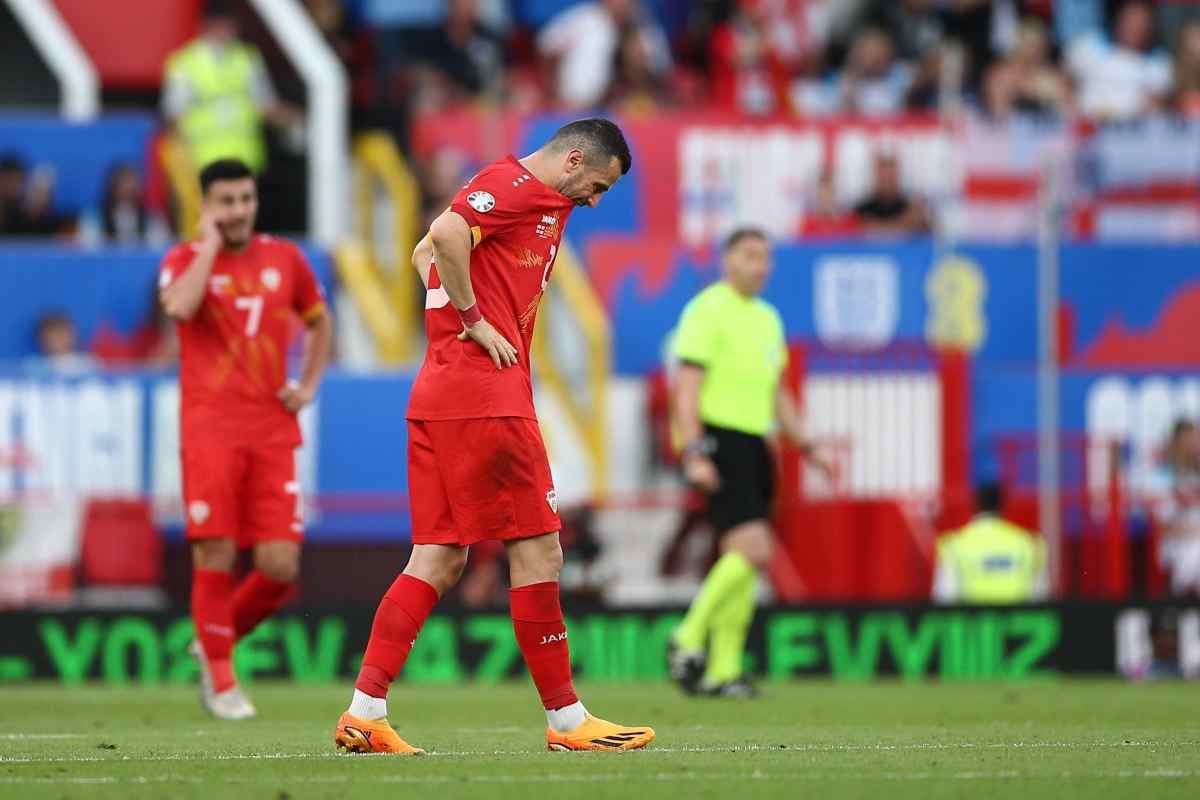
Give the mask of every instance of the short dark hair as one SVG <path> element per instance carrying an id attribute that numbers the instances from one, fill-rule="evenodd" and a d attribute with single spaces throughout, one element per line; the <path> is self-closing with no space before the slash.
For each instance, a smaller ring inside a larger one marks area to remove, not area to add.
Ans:
<path id="1" fill-rule="evenodd" d="M 1002 485 L 996 481 L 990 481 L 979 485 L 976 492 L 976 499 L 977 511 L 981 513 L 998 513 L 1002 510 L 1004 502 L 1004 491 Z"/>
<path id="2" fill-rule="evenodd" d="M 238 180 L 255 177 L 252 171 L 241 159 L 227 158 L 211 162 L 202 169 L 199 176 L 202 194 L 207 194 L 209 189 L 215 182 L 227 180 Z"/>
<path id="3" fill-rule="evenodd" d="M 744 226 L 735 229 L 727 236 L 722 247 L 722 253 L 726 253 L 743 240 L 749 238 L 756 238 L 769 243 L 770 238 L 765 230 L 759 227 L 751 226 Z"/>
<path id="4" fill-rule="evenodd" d="M 603 159 L 606 163 L 615 157 L 620 161 L 622 175 L 627 174 L 631 167 L 632 161 L 630 150 L 623 134 L 616 124 L 604 118 L 587 118 L 574 121 L 559 128 L 547 143 L 558 148 L 577 148 L 588 154 L 589 160 L 593 158 Z"/>

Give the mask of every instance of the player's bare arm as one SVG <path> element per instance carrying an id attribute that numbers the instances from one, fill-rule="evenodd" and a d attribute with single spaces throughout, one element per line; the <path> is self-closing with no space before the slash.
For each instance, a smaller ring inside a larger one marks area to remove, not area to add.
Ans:
<path id="1" fill-rule="evenodd" d="M 827 478 L 832 480 L 834 473 L 833 465 L 823 456 L 805 432 L 803 416 L 781 382 L 776 391 L 775 405 L 776 417 L 783 435 L 799 449 L 807 462 L 822 472 Z"/>
<path id="2" fill-rule="evenodd" d="M 306 321 L 306 333 L 301 374 L 298 382 L 289 381 L 277 394 L 289 411 L 298 412 L 315 398 L 321 379 L 332 350 L 333 328 L 331 315 L 325 307 L 320 312 Z"/>
<path id="3" fill-rule="evenodd" d="M 701 387 L 705 376 L 705 369 L 701 365 L 684 362 L 680 367 L 677 375 L 673 401 L 674 422 L 682 443 L 682 468 L 688 482 L 707 492 L 715 492 L 719 487 L 720 481 L 717 469 L 709 454 L 704 447 L 704 432 L 700 415 L 699 400 Z"/>
<path id="4" fill-rule="evenodd" d="M 415 247 L 412 256 L 412 265 L 417 271 L 424 287 L 428 288 L 430 272 L 434 254 L 434 250 L 431 236 L 427 233 Z"/>
<path id="5" fill-rule="evenodd" d="M 213 215 L 205 211 L 201 217 L 199 226 L 200 238 L 196 254 L 184 272 L 163 289 L 160 293 L 160 301 L 165 313 L 171 318 L 185 321 L 191 319 L 203 303 L 215 258 L 222 245 L 222 238 Z"/>
<path id="6" fill-rule="evenodd" d="M 478 315 L 475 297 L 470 278 L 470 257 L 472 237 L 467 221 L 456 212 L 449 210 L 439 216 L 430 227 L 430 236 L 441 282 L 452 304 L 460 313 L 475 311 L 476 319 L 468 324 L 469 316 L 464 319 L 464 329 L 459 338 L 464 341 L 469 338 L 485 349 L 498 369 L 516 365 L 518 360 L 517 349 L 485 319 Z"/>

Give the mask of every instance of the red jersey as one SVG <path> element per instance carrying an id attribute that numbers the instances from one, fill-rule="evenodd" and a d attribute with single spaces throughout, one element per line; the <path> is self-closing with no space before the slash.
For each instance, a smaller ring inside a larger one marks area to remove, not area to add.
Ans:
<path id="1" fill-rule="evenodd" d="M 470 257 L 471 280 L 480 312 L 518 351 L 518 365 L 497 370 L 487 352 L 472 340 L 458 341 L 463 326 L 438 276 L 436 264 L 431 266 L 425 306 L 425 322 L 428 344 L 426 356 L 411 393 L 407 416 L 411 420 L 440 420 L 503 417 L 535 418 L 530 367 L 531 342 L 540 300 L 549 280 L 567 218 L 575 204 L 528 173 L 511 154 L 478 173 L 455 196 L 449 208 L 464 217 L 471 229 L 473 247 Z"/>
<path id="2" fill-rule="evenodd" d="M 298 445 L 302 440 L 296 416 L 276 396 L 287 380 L 286 361 L 288 347 L 297 331 L 297 317 L 307 321 L 325 312 L 322 291 L 302 252 L 291 242 L 257 234 L 245 250 L 237 254 L 221 250 L 215 258 L 206 295 L 193 318 L 177 323 L 180 344 L 181 444 L 217 439 L 233 443 Z M 164 288 L 187 269 L 199 245 L 184 242 L 167 253 L 160 267 L 160 288 Z"/>

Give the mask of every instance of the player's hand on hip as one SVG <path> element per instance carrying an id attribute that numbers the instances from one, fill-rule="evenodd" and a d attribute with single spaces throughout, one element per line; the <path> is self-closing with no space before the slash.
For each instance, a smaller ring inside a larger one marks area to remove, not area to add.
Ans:
<path id="1" fill-rule="evenodd" d="M 471 327 L 465 327 L 458 337 L 460 341 L 473 340 L 487 351 L 497 369 L 516 365 L 518 361 L 518 350 L 485 319 L 481 319 Z"/>
<path id="2" fill-rule="evenodd" d="M 277 396 L 283 404 L 290 412 L 295 413 L 299 411 L 313 400 L 315 396 L 315 390 L 305 386 L 295 381 L 289 381 L 278 391 Z"/>
<path id="3" fill-rule="evenodd" d="M 684 475 L 688 483 L 707 493 L 715 492 L 720 486 L 721 481 L 715 463 L 708 456 L 697 454 L 692 454 L 685 457 L 682 464 Z"/>

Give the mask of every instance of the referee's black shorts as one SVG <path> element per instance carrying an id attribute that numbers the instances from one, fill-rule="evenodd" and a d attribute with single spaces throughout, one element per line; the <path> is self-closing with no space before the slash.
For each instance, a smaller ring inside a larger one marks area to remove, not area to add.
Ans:
<path id="1" fill-rule="evenodd" d="M 774 465 L 764 437 L 705 424 L 705 433 L 715 445 L 712 457 L 720 477 L 720 488 L 708 497 L 708 518 L 719 535 L 745 522 L 761 519 L 769 519 L 774 491 Z"/>

